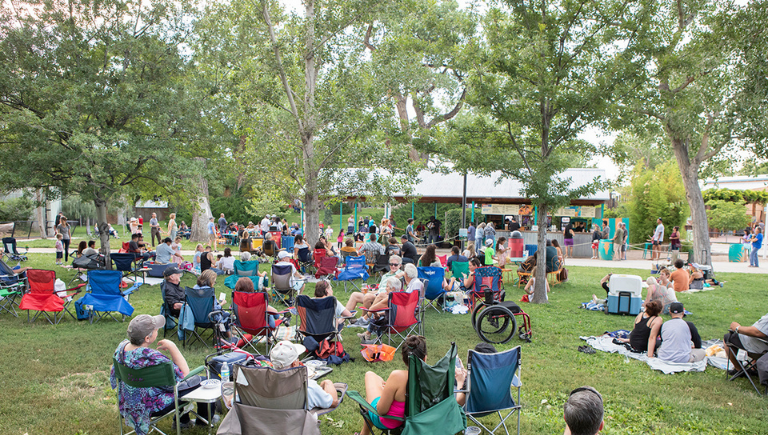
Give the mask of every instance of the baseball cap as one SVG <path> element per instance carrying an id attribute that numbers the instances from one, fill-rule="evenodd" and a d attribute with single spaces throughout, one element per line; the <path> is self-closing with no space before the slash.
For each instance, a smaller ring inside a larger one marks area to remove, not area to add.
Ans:
<path id="1" fill-rule="evenodd" d="M 173 266 L 169 266 L 163 271 L 163 276 L 166 278 L 172 275 L 177 274 L 183 274 L 183 271 L 178 268 L 179 267 Z"/>
<path id="2" fill-rule="evenodd" d="M 493 240 L 492 239 L 488 239 L 485 241 L 485 245 L 487 246 L 491 246 L 493 244 Z"/>
<path id="3" fill-rule="evenodd" d="M 684 307 L 682 303 L 678 302 L 675 302 L 671 304 L 669 310 L 670 314 L 684 314 Z"/>
<path id="4" fill-rule="evenodd" d="M 141 341 L 146 337 L 152 334 L 152 332 L 165 326 L 165 317 L 162 315 L 151 316 L 146 314 L 142 314 L 134 318 L 130 323 L 127 330 L 128 337 L 133 341 Z"/>
<path id="5" fill-rule="evenodd" d="M 406 234 L 402 234 L 404 235 L 401 235 L 401 239 L 406 240 L 408 239 L 408 236 Z"/>
<path id="6" fill-rule="evenodd" d="M 281 369 L 287 367 L 297 360 L 300 354 L 304 353 L 306 349 L 303 345 L 291 343 L 290 341 L 285 340 L 277 343 L 270 352 L 270 359 L 275 369 Z"/>
<path id="7" fill-rule="evenodd" d="M 278 259 L 288 258 L 292 256 L 289 252 L 285 251 L 280 251 L 278 254 Z"/>

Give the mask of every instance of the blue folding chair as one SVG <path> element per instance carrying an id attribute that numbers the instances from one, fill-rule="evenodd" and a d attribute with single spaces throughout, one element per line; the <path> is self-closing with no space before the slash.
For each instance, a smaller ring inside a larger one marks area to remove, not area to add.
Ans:
<path id="1" fill-rule="evenodd" d="M 90 323 L 98 322 L 101 318 L 110 317 L 115 321 L 122 321 L 133 314 L 134 310 L 128 300 L 130 294 L 140 287 L 142 283 L 136 283 L 131 287 L 125 290 L 120 289 L 122 281 L 122 272 L 110 270 L 92 270 L 87 273 L 87 281 L 86 294 L 75 303 L 78 313 L 87 312 Z M 114 317 L 115 312 L 122 314 L 121 320 Z"/>
<path id="2" fill-rule="evenodd" d="M 260 278 L 258 275 L 260 262 L 256 261 L 247 261 L 235 260 L 234 265 L 234 272 L 225 279 L 224 284 L 229 288 L 234 290 L 237 281 L 242 277 L 249 277 L 253 282 L 255 289 L 259 289 Z M 265 282 L 263 286 L 268 285 Z"/>
<path id="3" fill-rule="evenodd" d="M 290 236 L 282 236 L 281 239 L 281 249 L 287 251 L 292 254 L 294 250 L 295 241 L 294 237 Z"/>
<path id="4" fill-rule="evenodd" d="M 208 347 L 204 337 L 205 332 L 210 332 L 210 338 L 214 347 L 218 343 L 220 325 L 223 325 L 223 311 L 216 309 L 215 300 L 215 288 L 207 287 L 197 289 L 185 287 L 185 303 L 182 309 L 179 320 L 179 334 L 182 338 L 184 347 L 193 343 L 199 341 Z M 190 314 L 193 316 L 193 321 L 194 325 L 192 329 L 184 329 L 190 322 L 184 318 Z"/>
<path id="5" fill-rule="evenodd" d="M 441 267 L 418 267 L 418 278 L 427 280 L 424 297 L 426 304 L 425 308 L 430 306 L 439 312 L 443 311 L 443 307 L 445 307 L 446 290 L 442 287 L 445 279 L 445 269 Z M 437 307 L 438 300 L 442 302 L 441 307 Z"/>
<path id="6" fill-rule="evenodd" d="M 0 313 L 7 312 L 11 314 L 15 317 L 18 317 L 17 309 L 19 304 L 16 298 L 21 298 L 27 287 L 26 271 L 16 275 L 12 268 L 0 259 L 0 297 L 3 297 L 0 301 Z"/>
<path id="7" fill-rule="evenodd" d="M 137 281 L 140 268 L 137 263 L 138 259 L 134 253 L 112 253 L 110 256 L 111 261 L 114 265 L 116 270 L 121 272 L 124 277 L 134 275 L 134 281 Z"/>
<path id="8" fill-rule="evenodd" d="M 465 413 L 471 420 L 485 431 L 492 434 L 502 426 L 507 435 L 509 431 L 506 425 L 506 420 L 515 413 L 517 413 L 517 434 L 520 434 L 521 389 L 522 385 L 520 379 L 520 356 L 521 348 L 519 346 L 506 351 L 489 354 L 468 350 L 467 367 L 469 371 L 468 392 L 465 408 Z M 496 413 L 501 421 L 491 430 L 477 419 Z M 512 394 L 512 389 L 517 389 L 517 400 L 515 401 Z M 510 410 L 505 417 L 500 411 Z"/>
<path id="9" fill-rule="evenodd" d="M 272 290 L 271 297 L 272 303 L 283 303 L 287 306 L 292 306 L 296 291 L 291 284 L 292 266 L 291 264 L 273 264 L 271 277 L 272 279 Z"/>
<path id="10" fill-rule="evenodd" d="M 348 257 L 345 265 L 336 278 L 336 281 L 342 281 L 344 284 L 344 290 L 347 291 L 347 283 L 351 284 L 356 289 L 360 292 L 360 289 L 355 282 L 358 278 L 364 282 L 370 277 L 367 271 L 368 268 L 365 256 L 360 256 L 352 257 Z"/>
<path id="11" fill-rule="evenodd" d="M 318 343 L 328 338 L 339 342 L 340 332 L 337 326 L 337 318 L 335 314 L 337 303 L 337 299 L 333 296 L 316 299 L 311 298 L 306 295 L 299 295 L 296 299 L 295 304 L 297 312 L 300 318 L 300 325 L 297 331 L 297 338 L 300 343 L 304 337 L 313 337 Z"/>
<path id="12" fill-rule="evenodd" d="M 474 276 L 474 287 L 469 292 L 470 307 L 473 311 L 477 301 L 485 298 L 485 291 L 492 292 L 493 301 L 502 302 L 504 298 L 504 293 L 501 284 L 501 269 L 495 266 L 483 266 L 475 269 Z"/>
<path id="13" fill-rule="evenodd" d="M 312 253 L 308 247 L 300 248 L 298 252 L 298 260 L 300 268 L 302 273 L 307 273 L 311 271 L 312 274 L 314 274 L 315 266 L 315 262 Z"/>

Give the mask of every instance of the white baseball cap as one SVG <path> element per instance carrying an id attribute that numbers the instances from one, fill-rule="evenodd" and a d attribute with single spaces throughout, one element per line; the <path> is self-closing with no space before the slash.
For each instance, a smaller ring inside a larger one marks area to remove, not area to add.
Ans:
<path id="1" fill-rule="evenodd" d="M 270 359 L 275 369 L 282 369 L 289 366 L 298 359 L 299 355 L 307 351 L 303 345 L 291 343 L 290 341 L 285 340 L 277 343 L 270 352 Z"/>
<path id="2" fill-rule="evenodd" d="M 280 251 L 278 254 L 278 259 L 282 259 L 292 257 L 292 256 L 293 255 L 286 251 Z"/>

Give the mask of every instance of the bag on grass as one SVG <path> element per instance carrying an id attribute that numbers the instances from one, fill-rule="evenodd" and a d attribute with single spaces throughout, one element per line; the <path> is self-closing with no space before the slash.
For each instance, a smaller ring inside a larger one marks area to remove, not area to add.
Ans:
<path id="1" fill-rule="evenodd" d="M 568 271 L 566 268 L 562 268 L 559 273 L 558 275 L 558 279 L 560 282 L 564 282 L 568 280 Z"/>
<path id="2" fill-rule="evenodd" d="M 381 344 L 377 345 L 369 344 L 364 344 L 361 353 L 364 359 L 369 362 L 384 361 L 389 361 L 393 360 L 396 352 L 396 348 L 388 345 Z"/>

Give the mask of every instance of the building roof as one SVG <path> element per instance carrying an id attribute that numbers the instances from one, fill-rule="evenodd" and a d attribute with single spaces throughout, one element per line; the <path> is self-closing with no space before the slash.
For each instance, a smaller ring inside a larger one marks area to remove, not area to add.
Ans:
<path id="1" fill-rule="evenodd" d="M 467 174 L 467 200 L 482 203 L 520 203 L 531 202 L 521 194 L 522 185 L 519 181 L 508 178 L 500 179 L 501 173 L 497 172 L 488 177 L 483 177 L 473 174 Z M 413 188 L 412 193 L 421 197 L 420 202 L 453 202 L 460 201 L 463 193 L 463 175 L 459 173 L 444 174 L 424 170 L 419 173 L 420 180 Z M 591 182 L 596 178 L 606 179 L 606 170 L 597 168 L 574 168 L 565 170 L 561 175 L 562 179 L 571 178 L 573 187 L 583 186 Z M 600 190 L 590 195 L 573 201 L 574 204 L 591 204 L 602 203 L 610 199 L 608 190 Z M 409 196 L 405 193 L 399 192 L 391 196 L 396 199 L 404 200 Z"/>
<path id="2" fill-rule="evenodd" d="M 725 188 L 736 190 L 766 190 L 768 187 L 768 175 L 759 175 L 754 177 L 750 176 L 720 177 L 716 179 L 708 179 L 703 181 L 702 190 Z"/>

